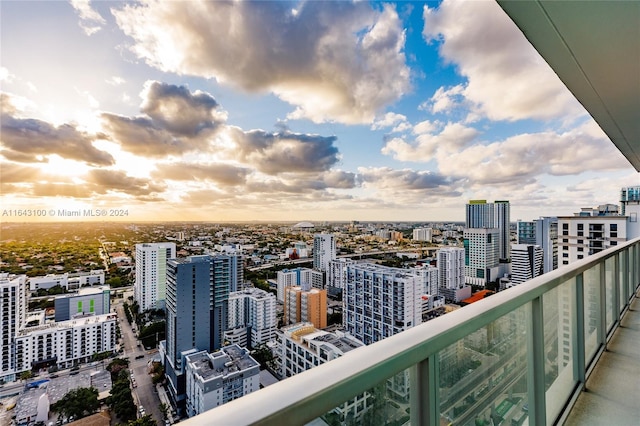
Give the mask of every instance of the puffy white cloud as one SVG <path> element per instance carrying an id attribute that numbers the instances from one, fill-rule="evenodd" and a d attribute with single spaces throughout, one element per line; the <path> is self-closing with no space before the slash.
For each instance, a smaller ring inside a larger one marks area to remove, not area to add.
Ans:
<path id="1" fill-rule="evenodd" d="M 121 29 L 135 40 L 132 49 L 136 55 L 161 70 L 216 79 L 251 92 L 271 92 L 297 107 L 288 118 L 308 118 L 317 122 L 336 121 L 347 123 L 371 123 L 378 112 L 409 90 L 409 70 L 405 63 L 404 47 L 405 35 L 397 12 L 390 4 L 376 11 L 366 2 L 304 2 L 282 1 L 274 2 L 214 1 L 165 2 L 147 1 L 112 10 Z"/>
<path id="2" fill-rule="evenodd" d="M 460 73 L 468 79 L 467 85 L 439 89 L 431 100 L 431 106 L 434 112 L 442 112 L 456 104 L 457 97 L 461 95 L 474 106 L 476 112 L 492 120 L 547 119 L 559 118 L 572 119 L 584 113 L 583 109 L 557 77 L 495 1 L 454 1 L 446 0 L 436 9 L 425 6 L 423 14 L 425 22 L 423 35 L 428 42 L 436 40 L 440 42 L 440 54 L 447 61 L 456 65 Z"/>
<path id="3" fill-rule="evenodd" d="M 458 151 L 446 150 L 438 150 L 436 157 L 439 171 L 446 175 L 468 179 L 476 185 L 501 185 L 530 183 L 538 180 L 541 175 L 548 174 L 553 176 L 576 175 L 588 171 L 623 170 L 629 167 L 625 159 L 591 121 L 579 127 L 563 133 L 550 131 L 512 136 L 502 141 L 493 142 L 486 145 L 476 144 Z"/>
<path id="4" fill-rule="evenodd" d="M 448 123 L 440 133 L 419 133 L 414 142 L 407 142 L 401 138 L 394 138 L 388 141 L 382 149 L 383 154 L 392 156 L 396 159 L 402 161 L 406 161 L 427 162 L 433 159 L 437 149 L 449 151 L 456 151 L 468 145 L 476 138 L 479 133 L 477 130 L 457 123 Z M 428 122 L 422 122 L 415 127 L 421 131 L 434 130 L 435 124 Z"/>
<path id="5" fill-rule="evenodd" d="M 84 30 L 86 34 L 90 36 L 101 30 L 106 23 L 105 19 L 96 11 L 90 6 L 90 0 L 70 0 L 71 5 L 76 11 L 80 19 L 79 25 Z"/>
<path id="6" fill-rule="evenodd" d="M 406 123 L 407 118 L 405 115 L 392 112 L 388 112 L 383 116 L 376 119 L 372 125 L 370 130 L 377 130 L 392 127 Z"/>

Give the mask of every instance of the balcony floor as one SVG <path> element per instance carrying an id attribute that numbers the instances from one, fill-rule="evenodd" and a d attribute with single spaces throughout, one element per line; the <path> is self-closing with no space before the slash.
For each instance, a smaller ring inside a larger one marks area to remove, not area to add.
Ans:
<path id="1" fill-rule="evenodd" d="M 566 425 L 614 425 L 619 426 L 640 425 L 640 300 L 637 292 L 630 309 L 621 322 L 621 326 L 616 330 L 608 345 L 608 350 L 603 354 L 586 383 L 587 390 L 581 393 L 567 420 Z"/>

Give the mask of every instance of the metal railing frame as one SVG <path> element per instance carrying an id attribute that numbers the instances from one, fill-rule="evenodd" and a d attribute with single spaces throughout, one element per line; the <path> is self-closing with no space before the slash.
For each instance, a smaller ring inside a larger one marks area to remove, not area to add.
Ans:
<path id="1" fill-rule="evenodd" d="M 400 372 L 410 369 L 410 413 L 412 425 L 436 425 L 440 422 L 438 353 L 450 345 L 507 314 L 526 305 L 531 319 L 527 336 L 529 348 L 541 348 L 528 351 L 527 370 L 529 409 L 529 424 L 546 425 L 544 353 L 543 295 L 574 278 L 576 290 L 573 294 L 572 313 L 574 379 L 577 383 L 566 399 L 565 407 L 553 423 L 560 423 L 565 419 L 579 394 L 584 388 L 588 377 L 630 304 L 640 283 L 640 237 L 538 277 L 526 283 L 498 293 L 490 297 L 370 345 L 347 353 L 341 357 L 184 421 L 185 426 L 207 424 L 232 425 L 302 425 L 316 418 Z M 597 326 L 598 350 L 591 360 L 585 360 L 584 272 L 600 264 L 600 290 L 598 306 L 600 313 Z M 607 331 L 606 316 L 606 260 L 614 258 L 613 285 L 614 325 Z M 619 299 L 621 292 L 625 302 L 621 310 Z"/>

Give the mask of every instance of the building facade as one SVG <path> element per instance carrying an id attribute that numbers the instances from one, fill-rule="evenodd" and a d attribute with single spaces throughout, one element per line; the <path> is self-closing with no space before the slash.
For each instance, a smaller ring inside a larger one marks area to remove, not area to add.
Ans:
<path id="1" fill-rule="evenodd" d="M 627 217 L 623 216 L 566 216 L 558 218 L 558 257 L 560 265 L 566 265 L 619 244 L 627 240 Z"/>
<path id="2" fill-rule="evenodd" d="M 325 272 L 329 269 L 329 262 L 336 259 L 336 242 L 333 234 L 317 234 L 314 236 L 313 255 L 313 268 Z"/>
<path id="3" fill-rule="evenodd" d="M 230 293 L 228 304 L 228 328 L 224 334 L 224 341 L 251 349 L 261 344 L 273 340 L 277 326 L 276 307 L 277 303 L 275 295 L 257 288 L 248 288 L 244 290 Z"/>
<path id="4" fill-rule="evenodd" d="M 15 339 L 16 357 L 16 371 L 25 371 L 55 365 L 61 368 L 67 368 L 75 364 L 91 361 L 94 354 L 104 352 L 114 351 L 116 347 L 116 333 L 117 315 L 111 313 L 102 315 L 91 315 L 66 321 L 45 324 L 22 328 Z"/>
<path id="5" fill-rule="evenodd" d="M 317 328 L 321 329 L 327 327 L 327 290 L 307 289 L 303 287 L 296 286 L 292 287 L 288 287 L 285 292 L 284 309 L 284 325 L 302 322 L 310 322 Z"/>
<path id="6" fill-rule="evenodd" d="M 109 286 L 101 286 L 99 287 L 80 288 L 77 294 L 73 294 L 63 295 L 56 297 L 54 302 L 55 310 L 55 321 L 57 322 L 69 320 L 77 316 L 94 315 L 102 315 L 110 312 L 110 290 Z"/>
<path id="7" fill-rule="evenodd" d="M 338 331 L 332 333 L 319 330 L 308 321 L 283 327 L 277 332 L 278 364 L 281 378 L 291 377 L 295 375 L 337 358 L 352 350 L 362 347 L 363 343 L 346 333 Z M 333 409 L 332 413 L 337 416 L 340 422 L 350 419 L 357 425 L 363 414 L 373 405 L 373 399 L 371 394 L 367 392 L 356 397 Z"/>
<path id="8" fill-rule="evenodd" d="M 524 221 L 518 220 L 516 223 L 517 240 L 517 244 L 536 244 L 536 221 Z"/>
<path id="9" fill-rule="evenodd" d="M 432 228 L 414 228 L 412 234 L 412 238 L 414 241 L 418 241 L 431 242 L 432 240 L 433 231 Z"/>
<path id="10" fill-rule="evenodd" d="M 347 280 L 343 296 L 343 324 L 346 330 L 357 339 L 368 345 L 403 331 L 421 323 L 422 299 L 423 285 L 416 275 L 405 269 L 394 268 L 368 263 L 360 263 L 347 266 Z"/>
<path id="11" fill-rule="evenodd" d="M 318 270 L 306 268 L 296 268 L 294 269 L 284 269 L 277 272 L 277 297 L 279 302 L 284 302 L 286 288 L 294 286 L 299 286 L 307 288 L 311 288 L 324 289 L 324 273 Z"/>
<path id="12" fill-rule="evenodd" d="M 486 200 L 471 200 L 466 206 L 466 228 L 473 228 L 498 229 L 498 257 L 500 262 L 509 262 L 510 258 L 510 205 L 509 201 L 496 201 L 493 203 L 487 203 Z"/>
<path id="13" fill-rule="evenodd" d="M 22 371 L 17 368 L 16 363 L 16 354 L 15 339 L 24 323 L 26 314 L 27 298 L 27 280 L 26 275 L 22 275 L 15 277 L 10 276 L 4 272 L 0 276 L 0 381 L 8 382 L 16 379 L 16 374 Z"/>
<path id="14" fill-rule="evenodd" d="M 201 351 L 190 354 L 185 357 L 186 375 L 186 404 L 187 414 L 190 418 L 206 411 L 258 390 L 260 385 L 259 374 L 259 364 L 249 354 L 248 350 L 237 345 L 229 345 L 216 352 L 212 353 Z"/>
<path id="15" fill-rule="evenodd" d="M 521 284 L 543 274 L 543 251 L 540 246 L 529 244 L 514 244 L 511 251 L 512 255 L 512 269 L 511 284 L 516 285 Z"/>
<path id="16" fill-rule="evenodd" d="M 166 265 L 168 260 L 176 257 L 176 247 L 175 243 L 169 242 L 153 243 L 136 244 L 135 251 L 135 271 L 134 298 L 138 305 L 141 312 L 150 309 L 163 309 L 165 305 L 166 291 L 166 280 L 167 270 Z"/>
<path id="17" fill-rule="evenodd" d="M 484 286 L 488 283 L 497 280 L 500 274 L 499 255 L 499 242 L 500 230 L 495 228 L 469 228 L 464 230 L 463 237 L 465 256 L 465 283 L 471 285 Z"/>
<path id="18" fill-rule="evenodd" d="M 536 224 L 536 245 L 540 246 L 543 252 L 543 273 L 549 272 L 558 268 L 558 221 L 557 217 L 542 217 L 534 221 Z"/>
<path id="19" fill-rule="evenodd" d="M 440 249 L 437 254 L 437 262 L 439 287 L 450 289 L 457 289 L 462 288 L 465 284 L 465 248 L 450 247 Z M 432 294 L 437 295 L 437 293 L 429 293 Z"/>

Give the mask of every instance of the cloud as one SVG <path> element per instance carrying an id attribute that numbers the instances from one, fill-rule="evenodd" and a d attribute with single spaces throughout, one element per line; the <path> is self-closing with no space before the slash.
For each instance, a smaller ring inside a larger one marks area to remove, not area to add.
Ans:
<path id="1" fill-rule="evenodd" d="M 439 89 L 432 99 L 431 105 L 434 112 L 442 112 L 456 104 L 457 97 L 462 96 L 475 107 L 476 112 L 492 120 L 549 119 L 559 118 L 573 119 L 585 113 L 583 109 L 515 25 L 494 1 L 456 1 L 444 0 L 437 9 L 424 7 L 423 16 L 425 22 L 423 36 L 427 42 L 437 41 L 441 43 L 439 50 L 441 56 L 447 61 L 456 65 L 460 74 L 467 78 L 467 85 Z"/>
<path id="2" fill-rule="evenodd" d="M 438 173 L 427 171 L 417 171 L 409 169 L 398 170 L 387 167 L 383 167 L 375 168 L 372 167 L 368 168 L 359 168 L 358 173 L 358 178 L 365 184 L 371 185 L 379 189 L 395 191 L 425 191 L 442 194 L 450 193 L 450 196 L 460 195 L 451 191 L 452 180 L 448 177 Z"/>
<path id="3" fill-rule="evenodd" d="M 165 163 L 157 165 L 157 170 L 152 174 L 155 178 L 162 179 L 184 181 L 213 181 L 225 185 L 240 185 L 246 182 L 246 178 L 249 170 L 245 168 L 223 163 L 218 163 L 204 164 L 179 162 L 180 163 Z"/>
<path id="4" fill-rule="evenodd" d="M 152 157 L 162 157 L 170 155 L 179 155 L 191 151 L 208 149 L 209 139 L 226 121 L 226 114 L 211 95 L 198 91 L 192 93 L 184 86 L 178 86 L 148 80 L 141 95 L 143 99 L 141 110 L 145 115 L 132 118 L 104 112 L 102 116 L 107 132 L 112 134 L 125 150 L 134 154 Z"/>
<path id="5" fill-rule="evenodd" d="M 401 138 L 394 138 L 386 142 L 381 152 L 386 155 L 391 155 L 396 159 L 402 161 L 427 162 L 433 159 L 437 150 L 456 151 L 468 145 L 476 138 L 479 133 L 476 129 L 464 126 L 458 123 L 448 123 L 439 134 L 427 133 L 420 133 L 416 138 L 414 142 L 410 143 Z M 435 124 L 428 122 L 423 122 L 416 125 L 417 130 L 422 131 L 434 130 Z"/>
<path id="6" fill-rule="evenodd" d="M 112 76 L 112 77 L 104 81 L 108 84 L 114 86 L 118 86 L 123 84 L 127 81 L 121 77 L 117 76 Z"/>
<path id="7" fill-rule="evenodd" d="M 2 116 L 0 120 L 0 143 L 2 147 L 2 155 L 8 159 L 20 162 L 39 162 L 46 161 L 44 157 L 51 154 L 56 154 L 64 158 L 80 161 L 95 166 L 108 166 L 114 164 L 115 160 L 109 153 L 98 149 L 93 146 L 92 142 L 105 136 L 103 135 L 94 135 L 80 131 L 72 124 L 66 124 L 56 127 L 49 123 L 36 119 L 26 119 L 14 117 L 16 110 L 12 108 L 8 96 L 2 94 Z"/>
<path id="8" fill-rule="evenodd" d="M 41 173 L 38 168 L 19 164 L 4 162 L 0 162 L 0 181 L 4 183 L 20 183 L 33 181 L 41 178 Z"/>
<path id="9" fill-rule="evenodd" d="M 583 125 L 569 131 L 561 133 L 550 131 L 517 135 L 495 142 L 470 146 L 458 151 L 440 150 L 436 153 L 439 171 L 446 175 L 468 179 L 476 185 L 498 185 L 531 183 L 544 174 L 555 176 L 577 175 L 587 171 L 598 170 L 602 171 L 623 170 L 629 167 L 625 159 L 607 139 L 594 123 L 588 122 Z"/>
<path id="10" fill-rule="evenodd" d="M 287 131 L 276 133 L 271 133 L 260 130 L 243 131 L 239 128 L 229 126 L 229 135 L 236 145 L 232 151 L 238 160 L 248 163 L 261 172 L 271 175 L 282 173 L 310 173 L 328 170 L 338 162 L 338 149 L 333 145 L 337 138 L 333 136 L 326 137 L 317 135 L 295 133 Z"/>
<path id="11" fill-rule="evenodd" d="M 93 192 L 100 194 L 105 194 L 111 192 L 120 192 L 137 197 L 157 194 L 162 192 L 166 189 L 166 185 L 150 179 L 132 177 L 127 175 L 125 171 L 101 169 L 92 169 L 87 175 L 86 180 Z"/>
<path id="12" fill-rule="evenodd" d="M 268 2 L 146 2 L 111 10 L 118 24 L 125 33 L 134 39 L 133 52 L 153 66 L 165 71 L 211 78 L 253 92 L 271 92 L 297 108 L 287 118 L 307 118 L 316 122 L 335 121 L 346 123 L 371 123 L 378 112 L 398 99 L 410 89 L 409 69 L 406 65 L 404 52 L 405 36 L 401 21 L 393 6 L 387 5 L 376 11 L 366 2 L 304 2 L 290 1 Z"/>
<path id="13" fill-rule="evenodd" d="M 71 5 L 79 16 L 80 20 L 79 25 L 89 37 L 90 36 L 101 30 L 106 23 L 105 19 L 90 6 L 90 0 L 70 0 Z"/>
<path id="14" fill-rule="evenodd" d="M 375 120 L 371 127 L 371 130 L 377 130 L 392 127 L 396 127 L 408 124 L 407 122 L 407 118 L 405 115 L 389 112 Z"/>

